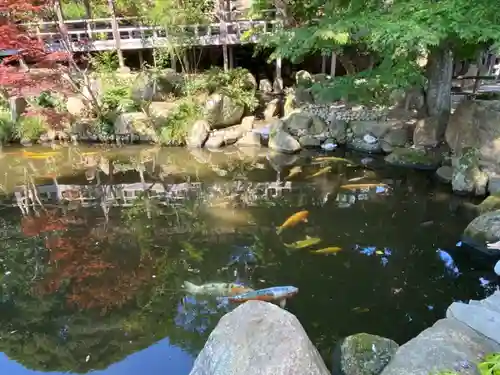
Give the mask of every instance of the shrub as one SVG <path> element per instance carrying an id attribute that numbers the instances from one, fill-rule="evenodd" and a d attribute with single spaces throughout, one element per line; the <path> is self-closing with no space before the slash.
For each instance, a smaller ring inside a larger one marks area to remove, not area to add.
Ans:
<path id="1" fill-rule="evenodd" d="M 46 128 L 45 123 L 46 119 L 42 116 L 36 113 L 29 112 L 20 117 L 17 124 L 16 132 L 17 137 L 21 139 L 38 140 L 41 135 L 46 132 Z"/>
<path id="2" fill-rule="evenodd" d="M 189 128 L 193 123 L 201 117 L 202 109 L 200 105 L 195 102 L 185 100 L 178 107 L 174 109 L 162 123 L 157 124 L 157 130 L 160 143 L 166 145 L 179 146 L 184 144 Z"/>
<path id="3" fill-rule="evenodd" d="M 90 57 L 90 63 L 94 71 L 101 73 L 113 73 L 118 69 L 119 65 L 118 56 L 116 51 L 106 51 L 100 52 L 95 54 Z"/>
<path id="4" fill-rule="evenodd" d="M 258 102 L 255 96 L 255 88 L 254 84 L 251 80 L 249 71 L 242 68 L 238 68 L 227 71 L 227 72 L 220 68 L 214 67 L 202 76 L 196 77 L 188 80 L 184 88 L 185 94 L 193 94 L 204 91 L 210 94 L 215 93 L 220 93 L 233 99 L 235 103 L 244 106 L 250 110 L 254 110 L 257 106 Z"/>
<path id="5" fill-rule="evenodd" d="M 65 106 L 64 105 L 64 100 L 55 93 L 51 91 L 43 91 L 37 96 L 32 97 L 29 101 L 35 106 L 41 108 L 54 109 L 63 110 Z"/>
<path id="6" fill-rule="evenodd" d="M 0 110 L 0 142 L 3 143 L 9 142 L 11 140 L 14 133 L 14 124 L 11 120 L 11 115 L 9 111 L 2 110 L 1 112 Z"/>

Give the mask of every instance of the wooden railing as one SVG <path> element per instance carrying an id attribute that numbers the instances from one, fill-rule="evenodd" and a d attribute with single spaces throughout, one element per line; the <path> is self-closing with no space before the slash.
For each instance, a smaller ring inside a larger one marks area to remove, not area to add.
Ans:
<path id="1" fill-rule="evenodd" d="M 139 19 L 135 18 L 118 18 L 118 32 L 120 36 L 120 46 L 122 50 L 127 50 L 164 47 L 173 44 L 186 44 L 199 46 L 220 45 L 233 45 L 248 42 L 253 43 L 257 41 L 255 36 L 244 42 L 241 37 L 246 30 L 257 29 L 259 34 L 266 33 L 273 31 L 280 21 L 275 18 L 275 10 L 265 11 L 260 19 L 252 19 L 237 11 L 226 12 L 221 15 L 222 21 L 193 25 L 181 25 L 176 27 L 174 32 L 158 26 L 148 26 Z M 112 18 L 101 18 L 89 20 L 69 20 L 64 22 L 67 34 L 71 42 L 73 51 L 93 51 L 112 50 L 117 47 L 113 37 Z M 33 29 L 36 29 L 37 35 L 45 41 L 51 50 L 63 50 L 61 34 L 56 21 L 27 24 Z M 227 26 L 227 32 L 222 32 L 223 25 Z"/>

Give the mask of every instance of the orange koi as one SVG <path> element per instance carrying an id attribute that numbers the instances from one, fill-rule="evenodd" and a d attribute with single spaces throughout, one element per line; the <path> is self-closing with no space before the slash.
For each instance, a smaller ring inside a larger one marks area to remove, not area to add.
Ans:
<path id="1" fill-rule="evenodd" d="M 296 225 L 300 222 L 307 222 L 307 218 L 309 214 L 308 210 L 304 210 L 299 212 L 298 212 L 289 217 L 281 226 L 277 228 L 277 234 L 279 234 L 286 228 L 291 227 Z"/>

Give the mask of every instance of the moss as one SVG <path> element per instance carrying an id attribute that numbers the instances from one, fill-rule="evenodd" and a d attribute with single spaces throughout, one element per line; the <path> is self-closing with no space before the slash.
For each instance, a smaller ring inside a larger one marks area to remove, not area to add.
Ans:
<path id="1" fill-rule="evenodd" d="M 432 166 L 437 166 L 440 162 L 440 156 L 433 153 L 428 153 L 422 150 L 403 148 L 396 148 L 392 153 L 385 158 L 388 163 L 397 165 Z"/>
<path id="2" fill-rule="evenodd" d="M 482 214 L 500 209 L 500 193 L 496 193 L 487 197 L 482 203 L 478 205 L 479 214 Z"/>

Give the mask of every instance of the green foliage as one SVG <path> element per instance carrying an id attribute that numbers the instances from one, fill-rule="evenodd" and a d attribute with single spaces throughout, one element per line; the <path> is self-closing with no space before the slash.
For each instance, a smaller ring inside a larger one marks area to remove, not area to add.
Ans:
<path id="1" fill-rule="evenodd" d="M 227 96 L 233 99 L 236 104 L 242 105 L 251 110 L 255 109 L 258 103 L 255 94 L 255 83 L 248 70 L 241 68 L 232 69 L 226 72 L 222 69 L 218 67 L 213 67 L 203 75 L 201 79 L 192 82 L 191 92 L 201 91 L 205 91 L 210 94 L 215 93 L 219 93 Z"/>
<path id="2" fill-rule="evenodd" d="M 4 143 L 9 141 L 11 140 L 14 133 L 14 124 L 11 120 L 11 116 L 10 111 L 2 110 L 0 110 L 0 143 Z"/>
<path id="3" fill-rule="evenodd" d="M 158 125 L 158 134 L 161 144 L 168 145 L 183 145 L 189 128 L 193 123 L 201 117 L 202 109 L 197 103 L 188 99 L 180 103 L 178 107 L 174 109 L 162 123 Z"/>
<path id="4" fill-rule="evenodd" d="M 22 115 L 18 120 L 16 129 L 17 135 L 20 139 L 38 140 L 40 136 L 46 131 L 45 123 L 45 119 L 41 116 L 35 115 Z"/>
<path id="5" fill-rule="evenodd" d="M 315 83 L 311 88 L 314 96 L 319 100 L 329 102 L 340 100 L 345 100 L 348 102 L 370 105 L 390 104 L 391 94 L 396 91 L 401 89 L 405 89 L 411 86 L 423 86 L 425 82 L 420 69 L 416 64 L 412 64 L 401 61 L 392 61 L 386 58 L 386 63 L 383 63 L 378 67 L 372 70 L 367 70 L 353 76 L 343 76 L 339 77 L 319 83 Z"/>
<path id="6" fill-rule="evenodd" d="M 480 374 L 481 375 L 500 375 L 500 353 L 491 353 L 486 355 L 480 363 L 478 363 L 478 367 Z"/>
<path id="7" fill-rule="evenodd" d="M 102 100 L 102 109 L 105 111 L 120 113 L 135 112 L 141 110 L 140 106 L 131 98 L 131 87 L 124 85 L 118 85 L 116 86 L 107 88 L 103 93 Z"/>
<path id="8" fill-rule="evenodd" d="M 94 71 L 101 73 L 113 73 L 118 69 L 119 65 L 118 56 L 116 51 L 105 51 L 94 54 L 90 59 L 90 63 Z"/>
<path id="9" fill-rule="evenodd" d="M 63 98 L 57 96 L 57 94 L 51 91 L 42 91 L 39 95 L 34 97 L 30 99 L 33 105 L 41 108 L 54 109 L 63 110 L 65 109 L 64 100 Z"/>

